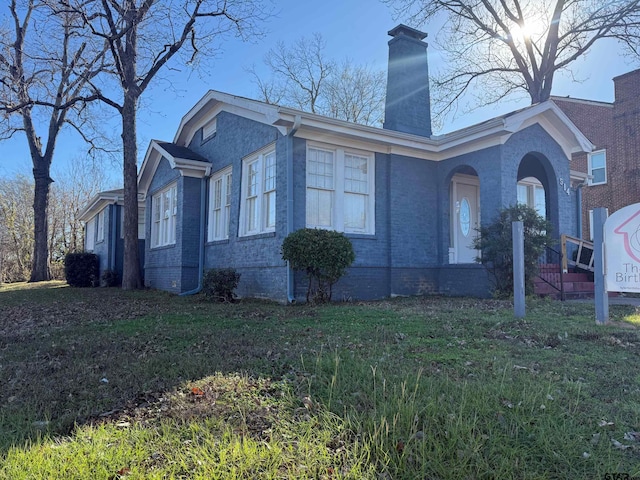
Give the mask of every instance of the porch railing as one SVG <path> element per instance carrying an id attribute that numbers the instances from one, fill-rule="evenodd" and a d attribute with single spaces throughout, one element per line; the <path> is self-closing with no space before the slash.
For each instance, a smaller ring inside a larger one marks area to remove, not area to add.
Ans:
<path id="1" fill-rule="evenodd" d="M 562 271 L 567 274 L 568 270 L 568 266 L 573 266 L 585 270 L 593 272 L 594 270 L 594 254 L 593 243 L 591 242 L 564 234 L 562 234 L 561 237 L 562 263 Z"/>

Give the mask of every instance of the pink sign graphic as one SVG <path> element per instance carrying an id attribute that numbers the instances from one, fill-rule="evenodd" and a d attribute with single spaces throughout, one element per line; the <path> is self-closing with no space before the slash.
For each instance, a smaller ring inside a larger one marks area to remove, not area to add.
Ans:
<path id="1" fill-rule="evenodd" d="M 640 210 L 639 210 L 613 230 L 615 234 L 623 235 L 624 248 L 626 252 L 631 258 L 640 263 Z"/>

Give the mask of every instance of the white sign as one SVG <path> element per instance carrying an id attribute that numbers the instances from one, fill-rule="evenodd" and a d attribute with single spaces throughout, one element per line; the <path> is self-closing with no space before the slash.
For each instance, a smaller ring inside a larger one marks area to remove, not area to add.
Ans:
<path id="1" fill-rule="evenodd" d="M 606 287 L 607 291 L 630 292 L 640 292 L 640 202 L 623 208 L 612 214 L 606 221 L 604 225 L 604 233 L 606 280 Z"/>

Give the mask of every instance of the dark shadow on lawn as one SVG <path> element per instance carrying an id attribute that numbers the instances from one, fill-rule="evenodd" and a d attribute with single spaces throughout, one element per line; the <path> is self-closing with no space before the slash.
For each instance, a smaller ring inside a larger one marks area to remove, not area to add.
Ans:
<path id="1" fill-rule="evenodd" d="M 88 289 L 60 288 L 59 284 L 45 285 L 41 288 L 0 290 L 0 386 L 0 453 L 5 453 L 11 445 L 19 446 L 37 441 L 45 435 L 69 435 L 77 425 L 105 420 L 141 408 L 152 408 L 169 393 L 179 390 L 189 393 L 191 382 L 219 373 L 277 380 L 291 372 L 303 353 L 308 352 L 309 340 L 317 340 L 317 329 L 313 321 L 314 310 L 303 307 L 288 307 L 267 302 L 245 301 L 234 304 L 218 304 L 205 301 L 201 296 L 181 297 L 154 291 L 132 292 L 103 288 Z"/>

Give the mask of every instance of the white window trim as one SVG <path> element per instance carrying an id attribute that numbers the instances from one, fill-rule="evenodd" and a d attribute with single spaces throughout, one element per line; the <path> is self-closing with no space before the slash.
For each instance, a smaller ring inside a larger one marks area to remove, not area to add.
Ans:
<path id="1" fill-rule="evenodd" d="M 591 185 L 603 185 L 607 183 L 607 160 L 606 149 L 601 150 L 595 151 L 588 154 L 588 183 L 591 187 Z M 599 154 L 603 154 L 604 158 L 604 167 L 600 167 L 596 170 L 603 168 L 604 170 L 604 181 L 600 182 L 594 182 L 593 178 L 592 157 Z"/>
<path id="2" fill-rule="evenodd" d="M 105 227 L 104 223 L 105 217 L 105 209 L 102 209 L 97 215 L 97 224 L 96 243 L 104 242 L 105 236 Z"/>
<path id="3" fill-rule="evenodd" d="M 546 218 L 546 193 L 543 184 L 539 180 L 534 177 L 527 177 L 517 182 L 517 186 L 523 186 L 527 187 L 527 201 L 524 205 L 534 209 L 540 215 L 544 218 Z M 539 212 L 536 206 L 536 190 L 540 188 L 545 196 L 544 212 Z"/>
<path id="4" fill-rule="evenodd" d="M 239 224 L 238 232 L 239 236 L 248 236 L 266 233 L 275 232 L 275 224 L 277 220 L 274 220 L 274 225 L 270 226 L 266 226 L 267 217 L 265 197 L 267 193 L 264 188 L 265 162 L 265 157 L 275 153 L 275 149 L 274 145 L 269 145 L 258 152 L 244 158 L 242 162 L 241 187 L 240 199 L 241 197 Z M 255 162 L 258 162 L 256 202 L 257 204 L 256 209 L 258 217 L 257 228 L 251 228 L 248 224 L 249 219 L 247 208 L 248 199 L 247 190 L 249 178 L 249 166 Z M 277 186 L 274 191 L 276 198 L 274 208 L 275 211 L 277 204 Z M 276 184 L 277 182 L 277 173 L 276 175 Z"/>
<path id="5" fill-rule="evenodd" d="M 213 174 L 210 179 L 209 184 L 209 203 L 208 226 L 208 241 L 214 241 L 225 240 L 229 238 L 230 210 L 230 204 L 226 205 L 226 198 L 232 193 L 227 189 L 231 189 L 230 180 L 232 181 L 232 165 L 222 170 Z M 215 233 L 215 185 L 217 181 L 221 181 L 221 201 L 220 210 L 222 217 L 222 223 L 223 227 L 222 232 Z"/>
<path id="6" fill-rule="evenodd" d="M 214 118 L 209 122 L 203 126 L 202 131 L 202 140 L 205 141 L 207 140 L 216 134 L 217 128 L 217 120 L 218 119 Z"/>
<path id="7" fill-rule="evenodd" d="M 171 245 L 175 245 L 176 241 L 177 219 L 177 181 L 152 196 L 151 219 L 151 248 L 157 248 Z M 169 191 L 169 217 L 164 217 L 161 203 L 164 196 Z M 165 239 L 161 237 L 165 224 L 168 232 L 168 238 Z M 156 208 L 159 208 L 160 217 L 156 222 Z"/>
<path id="8" fill-rule="evenodd" d="M 95 248 L 96 224 L 96 216 L 92 217 L 85 225 L 85 251 L 89 252 L 93 252 Z"/>
<path id="9" fill-rule="evenodd" d="M 364 151 L 350 148 L 338 147 L 315 142 L 307 142 L 307 160 L 309 157 L 309 149 L 316 149 L 334 152 L 334 168 L 333 209 L 331 223 L 331 227 L 314 225 L 306 221 L 307 228 L 320 228 L 329 229 L 350 234 L 354 234 L 375 235 L 375 155 L 371 152 Z M 345 156 L 350 154 L 367 158 L 367 184 L 368 188 L 366 206 L 366 224 L 364 229 L 345 229 L 344 224 L 344 204 L 345 186 L 344 163 Z M 305 193 L 309 187 L 305 187 Z"/>

